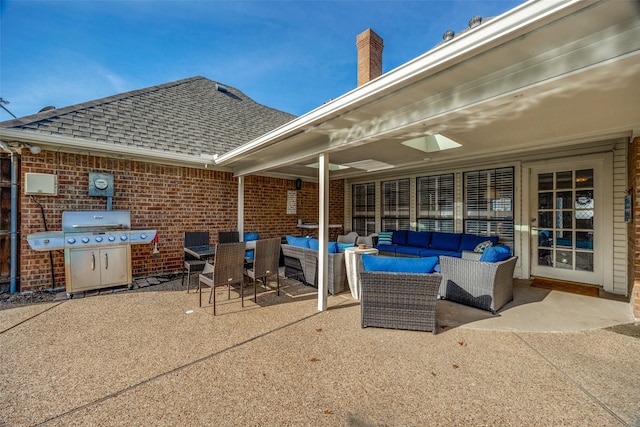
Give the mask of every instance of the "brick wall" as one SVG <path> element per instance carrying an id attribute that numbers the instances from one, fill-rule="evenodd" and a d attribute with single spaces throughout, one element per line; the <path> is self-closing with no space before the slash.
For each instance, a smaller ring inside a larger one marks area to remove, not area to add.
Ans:
<path id="1" fill-rule="evenodd" d="M 37 197 L 33 199 L 20 191 L 21 236 L 20 245 L 20 290 L 51 287 L 49 252 L 32 251 L 25 238 L 29 234 L 45 230 L 39 202 L 45 215 L 49 230 L 60 230 L 62 212 L 69 210 L 105 210 L 107 198 L 88 196 L 88 172 L 112 173 L 114 177 L 115 194 L 112 201 L 112 209 L 131 211 L 132 227 L 149 227 L 158 229 L 160 256 L 154 259 L 151 245 L 132 245 L 132 260 L 133 278 L 180 271 L 182 266 L 183 231 L 210 231 L 212 244 L 216 242 L 218 230 L 237 230 L 237 179 L 227 172 L 162 165 L 81 154 L 72 154 L 44 151 L 38 155 L 27 154 L 22 157 L 21 188 L 24 188 L 24 174 L 30 172 L 57 174 L 59 191 L 56 197 Z M 306 221 L 317 220 L 318 198 L 318 185 L 305 182 L 298 194 L 298 215 L 286 215 L 286 191 L 296 189 L 293 180 L 248 176 L 245 180 L 245 231 L 258 231 L 264 238 L 299 233 L 295 226 L 298 217 Z M 343 223 L 343 181 L 331 182 L 330 222 Z M 65 286 L 64 260 L 63 251 L 53 251 L 56 288 Z"/>
<path id="2" fill-rule="evenodd" d="M 628 257 L 630 293 L 635 318 L 640 320 L 640 208 L 638 202 L 640 198 L 640 138 L 635 138 L 629 148 L 628 170 L 629 178 L 629 188 L 631 189 L 632 201 L 632 220 L 628 225 Z"/>

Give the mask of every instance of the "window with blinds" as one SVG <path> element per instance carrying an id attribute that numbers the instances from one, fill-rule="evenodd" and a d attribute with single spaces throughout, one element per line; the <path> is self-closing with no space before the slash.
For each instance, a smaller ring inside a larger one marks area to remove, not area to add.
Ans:
<path id="1" fill-rule="evenodd" d="M 375 232 L 375 210 L 376 206 L 375 195 L 375 183 L 367 183 L 363 184 L 354 184 L 352 187 L 352 231 L 356 231 L 360 235 L 365 236 Z"/>
<path id="2" fill-rule="evenodd" d="M 381 182 L 382 209 L 381 228 L 382 231 L 390 231 L 410 228 L 410 178 Z"/>
<path id="3" fill-rule="evenodd" d="M 455 227 L 454 218 L 455 184 L 454 173 L 440 175 L 421 177 L 417 178 L 417 222 L 419 231 L 430 231 L 453 232 Z"/>
<path id="4" fill-rule="evenodd" d="M 479 235 L 499 235 L 501 243 L 511 245 L 514 237 L 514 167 L 494 169 L 464 172 L 464 232 Z"/>

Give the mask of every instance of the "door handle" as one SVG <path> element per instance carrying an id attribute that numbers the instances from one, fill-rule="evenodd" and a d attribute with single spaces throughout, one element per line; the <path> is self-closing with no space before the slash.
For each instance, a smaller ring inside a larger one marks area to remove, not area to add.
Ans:
<path id="1" fill-rule="evenodd" d="M 91 258 L 91 269 L 94 270 L 95 270 L 95 255 L 96 254 L 92 253 Z"/>
<path id="2" fill-rule="evenodd" d="M 109 268 L 108 255 L 109 254 L 105 253 L 105 269 L 108 269 Z"/>

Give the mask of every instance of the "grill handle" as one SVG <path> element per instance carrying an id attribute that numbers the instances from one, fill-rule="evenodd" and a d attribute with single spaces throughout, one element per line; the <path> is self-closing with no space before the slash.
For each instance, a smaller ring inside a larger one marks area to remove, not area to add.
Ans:
<path id="1" fill-rule="evenodd" d="M 109 267 L 108 257 L 108 253 L 105 253 L 105 269 L 108 269 Z"/>
<path id="2" fill-rule="evenodd" d="M 91 265 L 92 270 L 95 270 L 95 255 L 93 252 L 91 256 L 92 262 L 92 267 Z"/>

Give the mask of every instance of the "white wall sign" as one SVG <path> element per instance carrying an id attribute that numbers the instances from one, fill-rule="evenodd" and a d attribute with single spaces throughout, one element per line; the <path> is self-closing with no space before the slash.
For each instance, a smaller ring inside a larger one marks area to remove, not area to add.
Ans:
<path id="1" fill-rule="evenodd" d="M 287 214 L 296 214 L 297 212 L 297 192 L 294 190 L 288 190 L 287 193 Z"/>

